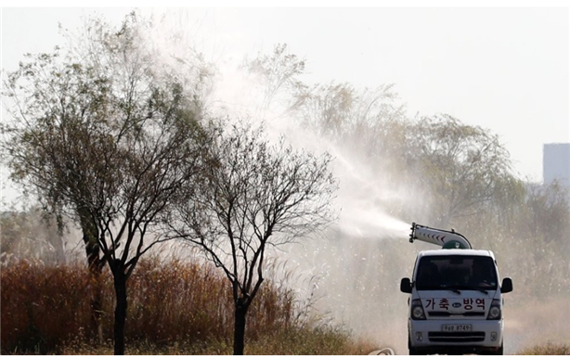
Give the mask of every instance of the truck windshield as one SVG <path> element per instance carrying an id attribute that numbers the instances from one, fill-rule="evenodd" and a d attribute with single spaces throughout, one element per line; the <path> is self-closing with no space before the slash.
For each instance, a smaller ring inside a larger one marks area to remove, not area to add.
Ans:
<path id="1" fill-rule="evenodd" d="M 479 256 L 462 256 L 428 256 L 421 258 L 418 268 L 415 285 L 417 290 L 479 290 L 483 291 L 496 289 L 498 285 L 497 276 L 493 259 L 491 257 Z"/>

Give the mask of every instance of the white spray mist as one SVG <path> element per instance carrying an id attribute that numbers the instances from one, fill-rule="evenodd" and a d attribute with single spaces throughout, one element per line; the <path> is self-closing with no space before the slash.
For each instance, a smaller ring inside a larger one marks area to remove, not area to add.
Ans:
<path id="1" fill-rule="evenodd" d="M 262 108 L 263 86 L 257 83 L 254 77 L 238 69 L 238 64 L 219 68 L 220 75 L 209 100 L 212 114 L 233 121 L 246 119 L 253 123 L 264 124 L 269 141 L 277 140 L 282 134 L 296 148 L 302 148 L 317 154 L 328 152 L 334 157 L 333 172 L 339 180 L 339 189 L 335 205 L 339 212 L 338 222 L 327 231 L 311 238 L 299 239 L 297 245 L 291 245 L 277 253 L 284 272 L 293 273 L 294 281 L 288 284 L 297 291 L 302 309 L 314 308 L 322 315 L 337 324 L 343 324 L 359 335 L 365 335 L 377 341 L 379 345 L 390 345 L 401 352 L 405 349 L 405 306 L 406 298 L 397 291 L 399 278 L 410 273 L 415 252 L 409 250 L 408 236 L 410 224 L 397 218 L 385 204 L 391 201 L 405 201 L 409 191 L 399 185 L 391 188 L 381 176 L 360 160 L 349 155 L 346 149 L 312 133 L 300 127 L 299 122 L 284 115 L 285 111 L 275 106 Z M 394 332 L 400 333 L 396 339 Z"/>

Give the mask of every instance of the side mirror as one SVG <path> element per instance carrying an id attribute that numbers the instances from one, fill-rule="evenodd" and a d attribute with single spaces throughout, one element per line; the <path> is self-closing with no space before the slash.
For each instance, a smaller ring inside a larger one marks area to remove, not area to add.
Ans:
<path id="1" fill-rule="evenodd" d="M 403 278 L 401 279 L 400 288 L 401 292 L 407 293 L 411 293 L 412 291 L 412 286 L 409 278 Z"/>
<path id="2" fill-rule="evenodd" d="M 513 286 L 512 279 L 509 277 L 505 277 L 502 282 L 501 289 L 501 293 L 508 293 L 512 291 L 513 290 Z"/>

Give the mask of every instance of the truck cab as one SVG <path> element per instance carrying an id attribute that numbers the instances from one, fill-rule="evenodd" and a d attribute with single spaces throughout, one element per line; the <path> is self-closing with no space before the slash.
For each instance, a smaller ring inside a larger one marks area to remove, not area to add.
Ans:
<path id="1" fill-rule="evenodd" d="M 503 355 L 503 294 L 510 292 L 513 288 L 511 279 L 507 277 L 500 284 L 497 263 L 493 254 L 490 250 L 460 249 L 452 248 L 422 251 L 417 255 L 412 278 L 402 278 L 400 288 L 402 292 L 410 294 L 408 316 L 408 346 L 410 355 L 421 354 L 463 354 L 470 353 Z"/>

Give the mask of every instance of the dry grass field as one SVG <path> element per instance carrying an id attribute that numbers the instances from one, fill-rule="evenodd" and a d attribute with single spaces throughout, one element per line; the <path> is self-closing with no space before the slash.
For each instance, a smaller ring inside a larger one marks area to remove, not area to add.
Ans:
<path id="1" fill-rule="evenodd" d="M 207 265 L 177 261 L 161 262 L 156 259 L 142 261 L 128 283 L 129 299 L 126 353 L 134 355 L 177 354 L 232 354 L 233 326 L 233 306 L 227 280 L 214 268 Z M 109 355 L 113 353 L 112 336 L 114 299 L 111 279 L 108 273 L 103 274 L 103 307 L 101 319 L 101 337 L 91 325 L 89 299 L 92 286 L 88 272 L 82 264 L 53 267 L 21 261 L 1 268 L 1 354 L 54 354 L 83 355 L 90 354 Z M 255 301 L 248 318 L 245 353 L 253 355 L 358 355 L 367 354 L 382 347 L 377 341 L 382 340 L 388 344 L 395 342 L 389 331 L 382 331 L 384 337 L 371 339 L 355 336 L 345 328 L 313 320 L 293 291 L 281 284 L 267 281 Z M 565 298 L 552 300 L 528 300 L 513 298 L 506 311 L 506 353 L 524 355 L 570 355 L 570 324 L 563 315 L 569 306 Z M 408 354 L 404 348 L 394 348 L 397 354 Z"/>
<path id="2" fill-rule="evenodd" d="M 233 334 L 233 306 L 227 280 L 212 267 L 177 261 L 162 264 L 157 260 L 148 260 L 139 264 L 128 284 L 129 301 L 126 340 L 126 354 L 232 354 Z M 91 326 L 89 301 L 91 285 L 87 271 L 82 265 L 51 267 L 23 261 L 1 268 L 1 354 L 112 354 L 113 295 L 111 278 L 107 272 L 103 277 L 102 341 Z M 255 300 L 249 314 L 246 335 L 246 354 L 365 354 L 375 349 L 373 344 L 354 341 L 348 332 L 340 328 L 312 322 L 302 315 L 292 291 L 267 281 Z"/>

